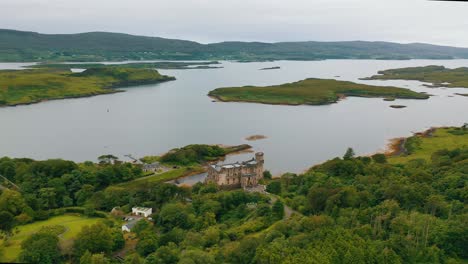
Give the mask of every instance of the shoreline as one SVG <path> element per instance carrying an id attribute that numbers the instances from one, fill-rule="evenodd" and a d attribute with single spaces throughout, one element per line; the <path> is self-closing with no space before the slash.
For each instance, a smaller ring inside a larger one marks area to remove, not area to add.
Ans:
<path id="1" fill-rule="evenodd" d="M 238 103 L 252 103 L 268 105 L 292 106 L 323 106 L 332 105 L 340 102 L 347 99 L 349 97 L 365 98 L 372 99 L 383 99 L 387 98 L 383 96 L 381 97 L 366 96 L 362 95 L 361 96 L 355 95 L 351 95 L 337 94 L 338 96 L 337 100 L 328 102 L 318 103 L 296 103 L 298 104 L 292 103 L 271 103 L 255 101 L 243 100 L 239 99 L 231 100 L 230 99 L 226 100 L 217 95 L 213 95 L 209 94 L 207 96 L 212 99 L 213 99 L 213 102 Z M 397 98 L 395 99 L 410 100 L 426 100 L 433 95 L 428 94 L 428 98 Z"/>
<path id="2" fill-rule="evenodd" d="M 383 154 L 384 154 L 388 157 L 392 157 L 396 156 L 407 155 L 406 143 L 408 138 L 415 136 L 426 138 L 424 137 L 432 137 L 432 136 L 437 129 L 441 129 L 448 128 L 447 126 L 442 126 L 440 127 L 432 127 L 424 131 L 420 132 L 413 132 L 411 136 L 405 137 L 391 138 L 393 139 L 388 140 L 389 142 Z M 380 152 L 377 152 L 371 155 L 377 154 Z"/>

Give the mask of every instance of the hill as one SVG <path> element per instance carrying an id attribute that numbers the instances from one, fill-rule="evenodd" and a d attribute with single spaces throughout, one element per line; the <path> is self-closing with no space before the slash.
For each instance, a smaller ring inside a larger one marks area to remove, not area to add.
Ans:
<path id="1" fill-rule="evenodd" d="M 310 60 L 333 59 L 445 59 L 468 58 L 468 48 L 460 48 L 417 43 L 407 44 L 384 42 L 351 41 L 339 42 L 318 42 L 314 41 L 266 43 L 258 42 L 226 42 L 207 44 L 202 44 L 192 41 L 132 35 L 119 33 L 99 32 L 94 32 L 74 34 L 45 34 L 4 29 L 0 29 L 0 61 L 98 61 L 111 60 L 115 61 L 153 59 L 188 60 L 199 60 L 226 59 L 250 61 L 269 60 Z"/>

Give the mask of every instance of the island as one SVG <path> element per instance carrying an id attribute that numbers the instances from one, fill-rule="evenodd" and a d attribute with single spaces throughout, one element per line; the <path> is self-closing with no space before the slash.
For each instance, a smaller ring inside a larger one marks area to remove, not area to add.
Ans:
<path id="1" fill-rule="evenodd" d="M 112 67 L 101 67 L 99 68 L 90 68 L 80 73 L 74 73 L 68 69 L 39 69 L 17 70 L 0 70 L 0 106 L 11 106 L 36 103 L 49 100 L 84 97 L 120 92 L 124 91 L 116 88 L 148 84 L 153 84 L 173 80 L 176 78 L 170 76 L 162 75 L 154 69 L 142 68 Z"/>
<path id="2" fill-rule="evenodd" d="M 408 107 L 404 105 L 390 105 L 391 108 L 399 109 Z"/>
<path id="3" fill-rule="evenodd" d="M 415 80 L 432 84 L 425 86 L 434 88 L 441 87 L 449 87 L 447 88 L 459 87 L 468 88 L 468 67 L 463 67 L 452 69 L 447 68 L 443 66 L 439 66 L 431 65 L 432 66 L 402 68 L 379 71 L 378 74 L 367 78 L 362 78 L 362 80 Z"/>
<path id="4" fill-rule="evenodd" d="M 269 67 L 258 69 L 261 70 L 272 70 L 281 69 L 281 67 L 279 66 L 275 66 L 273 67 Z"/>
<path id="5" fill-rule="evenodd" d="M 223 68 L 220 66 L 212 66 L 214 65 L 218 65 L 221 63 L 217 61 L 186 62 L 170 61 L 159 61 L 157 62 L 137 62 L 116 64 L 94 63 L 42 63 L 26 66 L 24 68 L 43 68 L 66 69 L 73 69 L 104 68 L 122 67 L 129 68 L 144 68 L 167 69 L 214 69 Z"/>
<path id="6" fill-rule="evenodd" d="M 253 86 L 218 88 L 209 92 L 208 96 L 224 102 L 246 102 L 270 104 L 297 105 L 322 105 L 336 103 L 339 99 L 347 96 L 364 97 L 398 98 L 403 99 L 428 99 L 429 95 L 412 91 L 408 89 L 402 88 L 383 86 L 373 86 L 345 81 L 341 81 L 330 79 L 322 79 L 310 78 L 301 81 L 277 85 L 261 87 Z"/>
<path id="7" fill-rule="evenodd" d="M 252 135 L 245 138 L 245 140 L 249 141 L 253 141 L 265 139 L 268 138 L 264 135 L 260 135 L 256 134 L 257 135 Z"/>

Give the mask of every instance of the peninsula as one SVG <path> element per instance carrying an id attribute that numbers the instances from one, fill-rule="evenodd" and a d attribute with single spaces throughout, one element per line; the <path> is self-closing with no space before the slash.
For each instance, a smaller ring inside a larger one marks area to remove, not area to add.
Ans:
<path id="1" fill-rule="evenodd" d="M 90 68 L 80 73 L 74 73 L 67 69 L 39 69 L 17 70 L 4 70 L 0 71 L 0 106 L 12 106 L 24 104 L 30 104 L 48 100 L 83 97 L 120 92 L 117 88 L 147 84 L 152 84 L 166 81 L 175 80 L 175 78 L 170 76 L 162 75 L 154 69 L 117 67 L 102 67 L 98 68 Z"/>
<path id="2" fill-rule="evenodd" d="M 65 69 L 74 69 L 78 68 L 82 69 L 95 68 L 118 68 L 122 67 L 129 68 L 144 68 L 167 69 L 212 69 L 223 68 L 220 66 L 212 66 L 214 65 L 218 65 L 221 63 L 217 61 L 206 61 L 198 62 L 200 61 L 190 62 L 164 61 L 159 61 L 157 62 L 136 62 L 117 64 L 91 63 L 42 63 L 26 66 L 26 68 L 42 68 Z"/>
<path id="3" fill-rule="evenodd" d="M 428 99 L 430 95 L 415 92 L 408 89 L 402 88 L 382 86 L 373 86 L 345 81 L 339 81 L 331 79 L 319 79 L 311 78 L 296 82 L 264 87 L 249 86 L 225 88 L 220 88 L 210 91 L 208 95 L 221 101 L 228 102 L 246 102 L 270 104 L 299 105 L 321 105 L 335 103 L 341 98 L 348 96 L 361 97 L 372 97 L 410 99 Z"/>
<path id="4" fill-rule="evenodd" d="M 445 68 L 444 66 L 440 66 L 430 65 L 432 66 L 416 67 L 411 67 L 379 71 L 378 74 L 367 78 L 363 78 L 363 80 L 415 80 L 423 82 L 431 83 L 430 87 L 447 87 L 451 88 L 456 87 L 461 87 L 468 88 L 468 67 L 462 67 L 453 69 Z"/>

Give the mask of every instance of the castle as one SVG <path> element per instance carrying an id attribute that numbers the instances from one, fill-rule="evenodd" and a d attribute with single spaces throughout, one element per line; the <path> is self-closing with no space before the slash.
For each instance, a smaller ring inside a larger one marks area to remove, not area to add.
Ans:
<path id="1" fill-rule="evenodd" d="M 214 183 L 221 187 L 234 188 L 244 188 L 255 187 L 258 185 L 258 181 L 263 178 L 264 155 L 261 151 L 255 154 L 255 158 L 247 161 L 228 164 L 218 165 L 210 165 L 208 169 L 208 174 L 205 183 Z"/>

